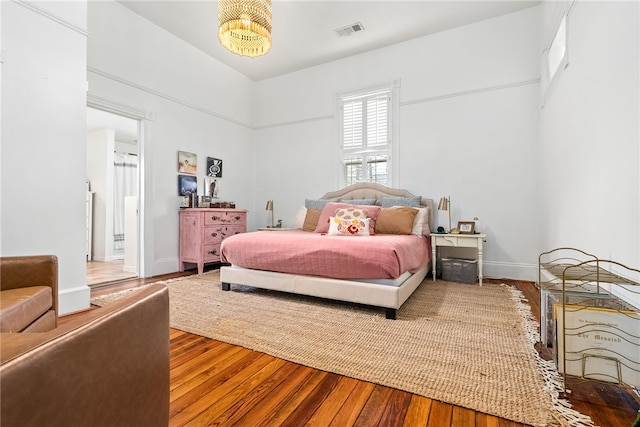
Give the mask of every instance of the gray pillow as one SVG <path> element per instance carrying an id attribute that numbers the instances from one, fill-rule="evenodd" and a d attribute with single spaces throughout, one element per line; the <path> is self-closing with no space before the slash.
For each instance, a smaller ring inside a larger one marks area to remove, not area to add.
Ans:
<path id="1" fill-rule="evenodd" d="M 330 202 L 335 201 L 335 199 L 305 199 L 305 207 L 308 209 L 315 209 L 322 210 L 325 206 L 326 204 Z"/>
<path id="2" fill-rule="evenodd" d="M 377 200 L 374 198 L 372 199 L 340 199 L 341 204 L 342 203 L 347 203 L 353 205 L 370 205 L 368 206 L 376 205 Z"/>
<path id="3" fill-rule="evenodd" d="M 401 197 L 381 196 L 381 207 L 386 208 L 396 206 L 410 207 L 419 208 L 421 207 L 421 196 L 413 197 Z"/>

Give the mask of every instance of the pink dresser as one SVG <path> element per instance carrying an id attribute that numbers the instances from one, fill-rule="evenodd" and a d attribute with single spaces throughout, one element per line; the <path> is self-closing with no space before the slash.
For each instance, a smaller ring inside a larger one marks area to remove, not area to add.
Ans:
<path id="1" fill-rule="evenodd" d="M 246 232 L 246 222 L 247 210 L 241 209 L 211 208 L 189 208 L 180 210 L 180 247 L 179 260 L 181 273 L 185 268 L 185 262 L 197 263 L 198 273 L 202 275 L 205 263 L 220 262 L 220 245 L 223 239 L 232 235 Z"/>

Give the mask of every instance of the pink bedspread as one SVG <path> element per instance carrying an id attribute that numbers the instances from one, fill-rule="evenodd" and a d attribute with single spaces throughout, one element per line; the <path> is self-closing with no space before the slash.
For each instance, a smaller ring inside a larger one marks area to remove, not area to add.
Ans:
<path id="1" fill-rule="evenodd" d="M 427 237 L 414 235 L 337 236 L 294 230 L 286 231 L 261 231 L 238 234 L 222 240 L 221 251 L 222 260 L 241 267 L 261 270 L 344 279 L 395 279 L 406 271 L 415 272 L 431 258 L 430 242 Z"/>

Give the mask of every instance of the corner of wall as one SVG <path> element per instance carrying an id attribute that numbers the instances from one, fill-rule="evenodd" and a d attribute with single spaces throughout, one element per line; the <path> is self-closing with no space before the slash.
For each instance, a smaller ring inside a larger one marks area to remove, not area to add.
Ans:
<path id="1" fill-rule="evenodd" d="M 90 288 L 86 285 L 59 290 L 59 315 L 64 315 L 87 309 L 90 307 Z"/>

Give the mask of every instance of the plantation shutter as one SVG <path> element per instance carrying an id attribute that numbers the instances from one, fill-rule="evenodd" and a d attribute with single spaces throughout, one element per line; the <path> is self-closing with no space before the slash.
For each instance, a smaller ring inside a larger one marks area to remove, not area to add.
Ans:
<path id="1" fill-rule="evenodd" d="M 390 132 L 390 90 L 384 90 L 343 98 L 342 103 L 342 141 L 343 177 L 345 185 L 349 185 L 359 181 L 377 182 L 386 185 L 388 181 L 387 162 L 388 164 L 391 143 Z"/>

